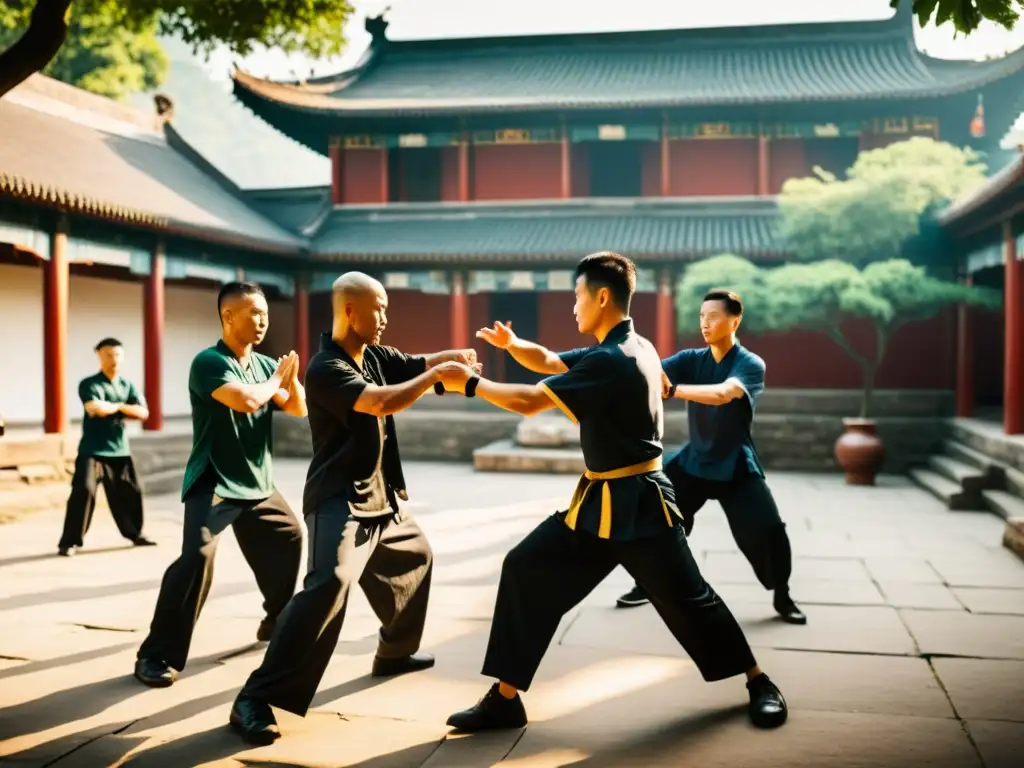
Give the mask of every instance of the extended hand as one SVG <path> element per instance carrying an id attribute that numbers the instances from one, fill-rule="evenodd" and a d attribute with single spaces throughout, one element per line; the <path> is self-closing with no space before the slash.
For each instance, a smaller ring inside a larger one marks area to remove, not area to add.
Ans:
<path id="1" fill-rule="evenodd" d="M 289 354 L 279 359 L 274 375 L 280 377 L 281 382 L 280 387 L 287 390 L 292 384 L 298 372 L 298 356 L 293 350 Z"/>
<path id="2" fill-rule="evenodd" d="M 491 328 L 482 328 L 476 332 L 476 337 L 482 339 L 493 346 L 502 349 L 506 349 L 518 339 L 512 329 L 512 325 L 511 320 L 503 323 L 497 320 Z"/>
<path id="3" fill-rule="evenodd" d="M 434 367 L 433 369 L 439 380 L 443 385 L 446 391 L 464 393 L 466 383 L 470 377 L 474 375 L 473 369 L 466 365 L 455 361 L 449 361 Z"/>
<path id="4" fill-rule="evenodd" d="M 663 370 L 661 376 L 661 380 L 662 396 L 663 400 L 669 398 L 669 392 L 671 388 L 671 382 Z"/>
<path id="5" fill-rule="evenodd" d="M 477 354 L 475 349 L 470 348 L 466 349 L 452 350 L 452 360 L 459 363 L 472 367 L 478 365 Z"/>

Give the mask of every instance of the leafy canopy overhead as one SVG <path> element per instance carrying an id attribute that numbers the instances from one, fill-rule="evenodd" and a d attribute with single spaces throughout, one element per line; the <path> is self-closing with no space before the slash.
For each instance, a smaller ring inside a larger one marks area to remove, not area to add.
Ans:
<path id="1" fill-rule="evenodd" d="M 861 152 L 844 181 L 817 167 L 812 177 L 790 179 L 784 185 L 779 200 L 782 217 L 780 230 L 789 250 L 802 260 L 841 258 L 857 265 L 899 257 L 907 240 L 919 233 L 922 216 L 984 183 L 986 167 L 973 150 L 921 137 L 916 137 L 881 148 Z"/>
<path id="2" fill-rule="evenodd" d="M 983 20 L 991 21 L 1007 29 L 1013 29 L 1024 7 L 1024 0 L 891 0 L 890 6 L 894 8 L 912 1 L 912 9 L 922 27 L 934 20 L 936 27 L 951 23 L 958 32 L 968 34 L 976 30 Z"/>

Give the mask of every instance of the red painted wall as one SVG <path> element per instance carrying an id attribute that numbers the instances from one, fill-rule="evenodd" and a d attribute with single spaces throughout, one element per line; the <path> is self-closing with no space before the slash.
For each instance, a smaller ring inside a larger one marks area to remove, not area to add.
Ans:
<path id="1" fill-rule="evenodd" d="M 556 143 L 542 144 L 479 145 L 475 147 L 474 180 L 475 198 L 479 200 L 505 200 L 551 198 L 559 198 L 561 194 L 561 145 Z"/>
<path id="2" fill-rule="evenodd" d="M 672 196 L 704 196 L 755 195 L 757 191 L 758 155 L 758 143 L 756 139 L 729 139 L 717 140 L 704 139 L 672 141 L 670 146 L 671 192 Z"/>
<path id="3" fill-rule="evenodd" d="M 387 174 L 387 161 L 386 150 L 378 149 L 345 149 L 342 154 L 342 186 L 343 202 L 349 204 L 386 202 L 387 196 L 386 184 Z"/>
<path id="4" fill-rule="evenodd" d="M 769 194 L 779 194 L 785 181 L 791 178 L 802 178 L 810 175 L 811 170 L 806 161 L 803 140 L 795 137 L 795 139 L 775 139 L 768 143 L 769 159 Z"/>
<path id="5" fill-rule="evenodd" d="M 642 183 L 643 197 L 657 197 L 661 195 L 661 142 L 651 142 L 645 144 L 642 150 Z"/>
<path id="6" fill-rule="evenodd" d="M 446 201 L 459 201 L 459 148 L 455 146 L 441 148 L 442 167 L 441 200 Z"/>

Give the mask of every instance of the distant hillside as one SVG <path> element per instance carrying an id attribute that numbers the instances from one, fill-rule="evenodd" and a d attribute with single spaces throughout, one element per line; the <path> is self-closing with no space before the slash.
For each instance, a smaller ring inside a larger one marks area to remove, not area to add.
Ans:
<path id="1" fill-rule="evenodd" d="M 162 38 L 162 42 L 172 63 L 166 83 L 156 91 L 168 95 L 174 103 L 173 125 L 205 158 L 242 188 L 322 186 L 330 182 L 330 164 L 328 159 L 311 151 L 281 134 L 258 118 L 237 102 L 229 91 L 229 84 L 212 80 L 186 44 L 176 39 Z M 132 95 L 132 105 L 148 111 L 154 110 L 152 93 Z"/>

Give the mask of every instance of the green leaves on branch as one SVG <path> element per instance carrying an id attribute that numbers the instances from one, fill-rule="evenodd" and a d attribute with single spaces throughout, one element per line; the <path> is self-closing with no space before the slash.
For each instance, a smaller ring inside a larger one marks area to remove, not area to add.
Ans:
<path id="1" fill-rule="evenodd" d="M 1013 29 L 1024 6 L 1024 0 L 891 0 L 890 7 L 897 8 L 902 3 L 912 2 L 912 9 L 921 26 L 926 26 L 934 18 L 934 26 L 942 26 L 950 22 L 958 32 L 969 34 L 977 29 L 983 20 L 991 21 L 1007 29 Z"/>
<path id="2" fill-rule="evenodd" d="M 856 265 L 900 257 L 906 240 L 918 234 L 922 216 L 984 183 L 986 167 L 973 150 L 926 138 L 916 137 L 883 148 L 861 152 L 844 181 L 816 167 L 814 176 L 789 180 L 784 185 L 779 200 L 781 215 L 780 233 L 790 251 L 803 261 L 840 258 Z"/>

